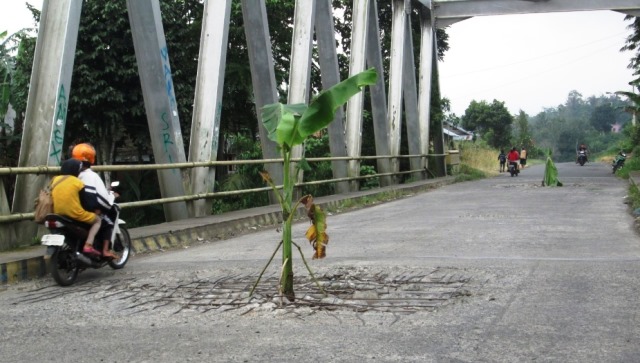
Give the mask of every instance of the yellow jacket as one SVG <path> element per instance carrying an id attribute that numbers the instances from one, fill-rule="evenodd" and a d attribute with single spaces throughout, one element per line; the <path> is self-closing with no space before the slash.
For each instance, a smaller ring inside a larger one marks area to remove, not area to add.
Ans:
<path id="1" fill-rule="evenodd" d="M 90 224 L 95 220 L 97 214 L 85 210 L 82 206 L 80 200 L 80 192 L 84 189 L 84 184 L 81 180 L 74 176 L 69 175 L 66 179 L 57 184 L 51 193 L 53 201 L 53 212 L 70 218 L 78 221 Z M 51 183 L 56 183 L 59 179 L 65 176 L 55 176 Z"/>

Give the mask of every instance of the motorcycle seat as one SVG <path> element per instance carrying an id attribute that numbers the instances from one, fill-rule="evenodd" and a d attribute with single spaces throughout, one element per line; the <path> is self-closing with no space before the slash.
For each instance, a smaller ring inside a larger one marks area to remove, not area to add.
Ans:
<path id="1" fill-rule="evenodd" d="M 55 214 L 48 214 L 45 218 L 45 226 L 49 227 L 47 222 L 60 222 L 64 228 L 70 231 L 80 238 L 86 238 L 88 234 L 88 231 L 91 225 L 81 222 L 72 219 L 61 215 Z"/>

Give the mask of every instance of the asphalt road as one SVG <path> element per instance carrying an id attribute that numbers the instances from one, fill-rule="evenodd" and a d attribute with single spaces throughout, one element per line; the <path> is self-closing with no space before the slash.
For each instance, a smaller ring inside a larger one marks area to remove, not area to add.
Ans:
<path id="1" fill-rule="evenodd" d="M 308 261 L 328 296 L 321 295 L 314 284 L 296 250 L 295 264 L 297 304 L 282 305 L 276 294 L 280 255 L 268 269 L 251 299 L 248 292 L 279 241 L 279 231 L 267 230 L 223 241 L 203 243 L 185 249 L 134 257 L 123 271 L 106 269 L 83 272 L 76 286 L 60 289 L 49 278 L 13 285 L 0 292 L 0 362 L 175 362 L 179 361 L 218 362 L 640 362 L 640 329 L 638 289 L 640 285 L 640 242 L 624 201 L 628 183 L 612 176 L 608 165 L 593 163 L 585 165 L 557 164 L 563 187 L 541 188 L 543 165 L 527 168 L 517 178 L 504 175 L 480 181 L 460 183 L 403 199 L 328 217 L 330 241 L 326 259 Z M 306 222 L 294 227 L 294 237 L 308 258 L 313 252 L 303 238 Z"/>

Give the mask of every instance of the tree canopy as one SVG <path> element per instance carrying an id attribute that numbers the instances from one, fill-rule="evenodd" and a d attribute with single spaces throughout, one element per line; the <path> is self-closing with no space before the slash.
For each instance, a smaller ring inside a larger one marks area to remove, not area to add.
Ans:
<path id="1" fill-rule="evenodd" d="M 616 124 L 623 126 L 630 124 L 631 115 L 624 111 L 628 102 L 616 95 L 592 96 L 585 99 L 579 92 L 573 91 L 568 94 L 565 103 L 553 108 L 548 108 L 530 119 L 529 126 L 537 147 L 551 150 L 555 159 L 560 161 L 575 160 L 577 146 L 585 143 L 591 152 L 599 152 L 615 146 L 617 141 L 621 139 L 622 134 L 612 133 L 612 125 Z"/>
<path id="2" fill-rule="evenodd" d="M 485 140 L 489 145 L 498 148 L 502 148 L 511 143 L 511 126 L 514 119 L 505 106 L 503 102 L 495 100 L 490 104 L 486 101 L 472 101 L 461 118 L 463 128 L 479 133 L 481 138 Z"/>

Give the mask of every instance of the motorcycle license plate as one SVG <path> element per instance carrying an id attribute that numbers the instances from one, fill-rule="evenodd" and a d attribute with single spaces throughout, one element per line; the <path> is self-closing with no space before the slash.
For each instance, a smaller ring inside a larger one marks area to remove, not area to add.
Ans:
<path id="1" fill-rule="evenodd" d="M 42 245 L 53 246 L 62 246 L 64 243 L 64 239 L 65 239 L 64 235 L 54 234 L 47 234 L 42 237 L 41 242 Z"/>

